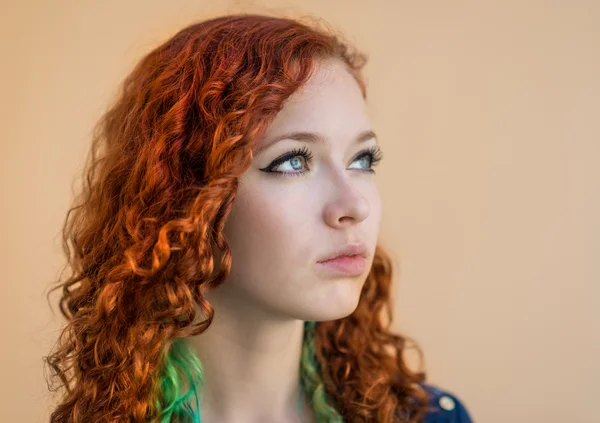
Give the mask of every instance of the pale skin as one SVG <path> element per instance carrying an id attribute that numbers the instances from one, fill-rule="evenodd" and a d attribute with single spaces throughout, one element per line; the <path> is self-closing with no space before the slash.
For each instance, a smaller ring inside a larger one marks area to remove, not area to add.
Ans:
<path id="1" fill-rule="evenodd" d="M 356 159 L 362 152 L 378 144 L 373 136 L 357 142 L 357 137 L 372 129 L 365 102 L 356 81 L 339 60 L 320 61 L 309 83 L 290 97 L 258 143 L 251 166 L 242 177 L 234 204 L 223 233 L 233 253 L 231 273 L 225 282 L 206 296 L 215 310 L 215 317 L 209 329 L 200 335 L 186 340 L 196 351 L 205 369 L 201 409 L 202 423 L 298 423 L 315 421 L 310 409 L 303 400 L 303 419 L 298 415 L 299 368 L 304 320 L 323 321 L 342 318 L 352 313 L 358 304 L 360 294 L 373 260 L 381 220 L 381 200 L 369 158 Z M 332 276 L 316 269 L 317 260 L 345 244 L 363 241 L 368 247 L 366 271 L 359 276 Z M 265 172 L 276 159 L 294 150 L 305 148 L 314 156 L 308 162 L 300 155 L 271 169 L 272 173 Z M 314 142 L 300 141 L 287 138 L 271 143 L 274 139 L 293 132 L 309 132 L 321 134 L 326 140 Z M 289 173 L 289 177 L 274 172 Z"/>

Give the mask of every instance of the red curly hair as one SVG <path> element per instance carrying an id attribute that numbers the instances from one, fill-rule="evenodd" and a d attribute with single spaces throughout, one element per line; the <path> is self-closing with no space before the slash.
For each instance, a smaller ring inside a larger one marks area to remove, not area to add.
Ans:
<path id="1" fill-rule="evenodd" d="M 53 291 L 61 288 L 60 309 L 67 321 L 53 352 L 44 359 L 65 392 L 51 415 L 50 422 L 160 422 L 160 377 L 170 347 L 176 339 L 203 333 L 211 323 L 214 313 L 204 294 L 222 284 L 230 272 L 231 253 L 221 233 L 237 192 L 238 179 L 251 165 L 253 146 L 283 105 L 284 101 L 308 80 L 317 59 L 334 58 L 343 61 L 355 77 L 366 99 L 365 84 L 361 72 L 367 57 L 349 46 L 332 30 L 293 19 L 251 14 L 221 16 L 187 26 L 142 58 L 124 82 L 118 97 L 97 123 L 85 168 L 83 189 L 63 223 L 63 245 L 72 274 L 63 280 L 63 271 Z M 418 422 L 427 410 L 427 395 L 420 385 L 425 379 L 425 372 L 411 372 L 403 356 L 410 339 L 391 332 L 392 312 L 391 296 L 392 260 L 382 247 L 378 246 L 356 310 L 344 319 L 316 323 L 313 340 L 320 378 L 328 401 L 345 422 Z M 208 318 L 196 323 L 195 302 Z M 220 262 L 215 266 L 215 248 L 220 249 Z M 422 359 L 421 350 L 412 342 Z"/>

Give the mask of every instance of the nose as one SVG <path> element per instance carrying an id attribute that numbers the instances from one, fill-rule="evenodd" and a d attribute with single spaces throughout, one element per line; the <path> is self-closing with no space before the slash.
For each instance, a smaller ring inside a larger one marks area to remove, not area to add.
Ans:
<path id="1" fill-rule="evenodd" d="M 367 198 L 362 194 L 357 185 L 348 174 L 343 171 L 334 175 L 331 181 L 331 194 L 329 195 L 323 211 L 324 215 L 324 219 L 329 226 L 336 228 L 341 228 L 350 225 L 354 225 L 366 219 L 370 212 L 370 204 Z"/>

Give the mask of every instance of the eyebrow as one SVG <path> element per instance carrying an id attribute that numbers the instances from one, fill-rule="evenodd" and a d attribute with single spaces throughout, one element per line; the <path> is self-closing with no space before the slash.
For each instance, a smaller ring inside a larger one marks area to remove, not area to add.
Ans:
<path id="1" fill-rule="evenodd" d="M 284 139 L 288 139 L 312 143 L 316 143 L 321 142 L 327 145 L 329 142 L 326 136 L 322 134 L 313 132 L 294 132 L 285 134 L 274 137 L 265 144 L 257 148 L 255 152 L 256 156 L 266 149 L 278 142 Z M 367 130 L 360 133 L 355 139 L 355 143 L 361 143 L 373 138 L 377 139 L 376 134 L 371 130 Z"/>

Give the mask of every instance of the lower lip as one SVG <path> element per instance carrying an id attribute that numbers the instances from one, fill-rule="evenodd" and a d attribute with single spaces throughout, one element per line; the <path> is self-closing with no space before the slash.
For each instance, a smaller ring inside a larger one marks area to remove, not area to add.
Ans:
<path id="1" fill-rule="evenodd" d="M 366 266 L 366 259 L 358 255 L 353 256 L 342 256 L 328 261 L 318 262 L 319 267 L 332 273 L 347 276 L 358 276 L 364 273 Z"/>

